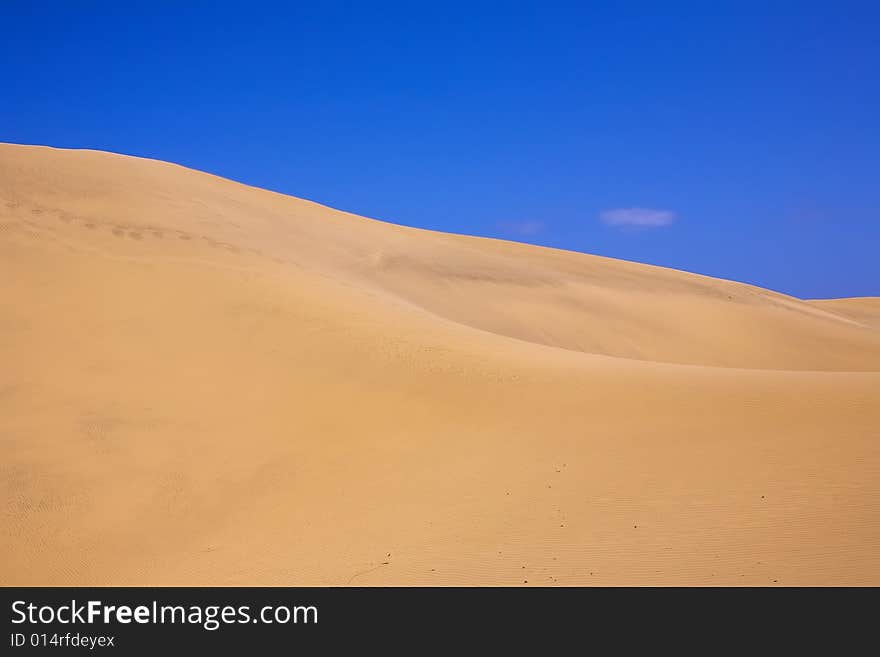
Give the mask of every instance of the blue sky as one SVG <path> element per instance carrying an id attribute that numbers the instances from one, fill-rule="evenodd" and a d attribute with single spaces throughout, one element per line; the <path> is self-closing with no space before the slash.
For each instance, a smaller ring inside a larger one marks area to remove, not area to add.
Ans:
<path id="1" fill-rule="evenodd" d="M 101 149 L 168 160 L 395 223 L 523 241 L 657 264 L 761 285 L 802 297 L 880 295 L 880 4 L 841 2 L 467 2 L 84 2 L 4 2 L 0 9 L 5 34 L 0 42 L 0 141 Z"/>

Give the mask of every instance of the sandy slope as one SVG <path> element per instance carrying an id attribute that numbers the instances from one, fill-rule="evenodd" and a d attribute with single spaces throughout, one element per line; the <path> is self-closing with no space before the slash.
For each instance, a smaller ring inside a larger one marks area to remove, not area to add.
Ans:
<path id="1" fill-rule="evenodd" d="M 880 328 L 880 297 L 864 297 L 860 298 L 830 299 L 814 300 L 810 301 L 811 304 L 823 309 L 854 320 L 866 326 Z"/>
<path id="2" fill-rule="evenodd" d="M 4 502 L 0 542 L 0 584 L 562 584 L 880 584 L 880 342 L 876 299 L 806 302 L 750 286 L 655 267 L 498 241 L 426 232 L 370 220 L 164 163 L 95 152 L 0 145 L 0 481 Z"/>

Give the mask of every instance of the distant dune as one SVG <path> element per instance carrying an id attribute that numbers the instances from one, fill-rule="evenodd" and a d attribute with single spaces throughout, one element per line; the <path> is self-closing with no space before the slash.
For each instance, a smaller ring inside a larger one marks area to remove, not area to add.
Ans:
<path id="1" fill-rule="evenodd" d="M 880 328 L 880 297 L 863 297 L 857 298 L 814 300 L 809 303 L 819 307 L 852 319 L 863 325 L 875 328 Z"/>
<path id="2" fill-rule="evenodd" d="M 748 285 L 640 264 L 496 240 L 424 231 L 376 221 L 162 162 L 98 152 L 0 144 L 0 483 L 4 498 L 0 584 L 257 585 L 880 585 L 880 298 L 805 301 Z"/>

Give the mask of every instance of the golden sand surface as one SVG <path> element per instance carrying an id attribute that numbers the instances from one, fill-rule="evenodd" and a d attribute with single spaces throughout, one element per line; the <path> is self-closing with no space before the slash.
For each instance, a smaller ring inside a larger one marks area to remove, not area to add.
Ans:
<path id="1" fill-rule="evenodd" d="M 0 585 L 880 585 L 880 299 L 806 301 L 749 285 L 641 264 L 509 242 L 420 230 L 369 219 L 163 162 L 92 151 L 0 144 L 0 488 L 3 496 Z"/>

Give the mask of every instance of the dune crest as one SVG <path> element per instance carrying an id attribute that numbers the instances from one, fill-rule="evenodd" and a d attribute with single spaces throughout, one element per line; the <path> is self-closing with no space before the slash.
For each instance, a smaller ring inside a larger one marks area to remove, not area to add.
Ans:
<path id="1" fill-rule="evenodd" d="M 0 362 L 3 516 L 1 584 L 668 584 L 877 584 L 880 571 L 880 309 L 877 299 L 806 301 L 747 285 L 663 268 L 509 242 L 433 232 L 384 223 L 162 162 L 98 152 L 0 144 Z"/>
<path id="2" fill-rule="evenodd" d="M 880 297 L 863 297 L 855 298 L 811 300 L 810 304 L 851 319 L 864 326 L 876 329 L 880 328 Z"/>
<path id="3" fill-rule="evenodd" d="M 272 262 L 281 262 L 358 287 L 366 294 L 394 297 L 439 317 L 500 335 L 576 351 L 654 361 L 734 367 L 806 370 L 880 370 L 880 338 L 876 332 L 831 307 L 809 303 L 752 286 L 658 267 L 502 241 L 419 230 L 368 219 L 166 163 L 97 152 L 61 150 L 6 145 L 0 154 L 7 214 L 25 217 L 30 230 L 48 230 L 72 243 L 95 247 L 112 256 L 132 255 L 141 251 L 195 258 L 213 248 Z M 193 248 L 168 250 L 156 236 L 165 233 Z M 107 233 L 123 238 L 99 244 L 93 237 Z M 259 266 L 244 259 L 238 266 Z"/>

